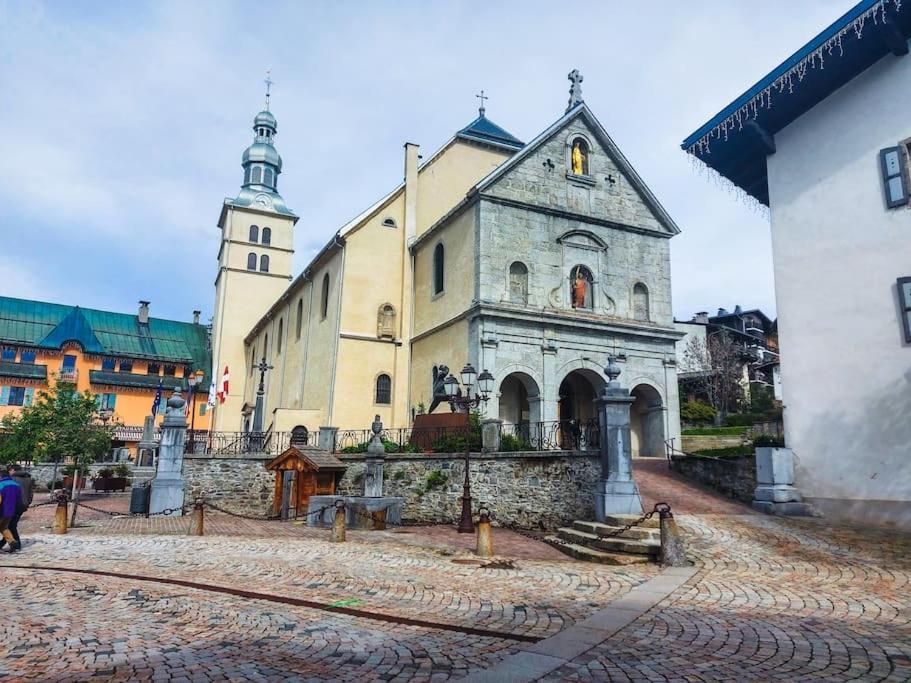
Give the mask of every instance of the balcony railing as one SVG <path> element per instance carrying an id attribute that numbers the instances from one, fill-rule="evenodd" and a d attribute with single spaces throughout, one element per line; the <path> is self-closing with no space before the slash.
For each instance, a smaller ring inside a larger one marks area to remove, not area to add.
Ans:
<path id="1" fill-rule="evenodd" d="M 76 383 L 78 379 L 78 369 L 74 368 L 61 368 L 58 373 L 58 380 L 71 383 Z"/>

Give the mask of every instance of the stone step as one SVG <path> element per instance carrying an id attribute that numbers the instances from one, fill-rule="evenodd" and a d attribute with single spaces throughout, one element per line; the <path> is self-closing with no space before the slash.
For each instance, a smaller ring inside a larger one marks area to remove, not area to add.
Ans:
<path id="1" fill-rule="evenodd" d="M 639 519 L 642 515 L 626 514 L 614 514 L 605 516 L 604 524 L 611 526 L 624 526 Z M 639 523 L 637 527 L 654 528 L 660 528 L 660 519 L 658 514 L 654 514 L 651 518 Z"/>
<path id="2" fill-rule="evenodd" d="M 619 538 L 600 538 L 592 543 L 595 548 L 609 552 L 619 552 L 637 554 L 652 557 L 657 557 L 660 549 L 660 541 L 638 540 L 634 540 Z"/>
<path id="3" fill-rule="evenodd" d="M 605 536 L 618 531 L 624 526 L 613 526 L 602 524 L 597 522 L 579 521 L 573 521 L 573 528 L 579 531 L 600 536 Z M 617 537 L 638 540 L 660 540 L 660 529 L 641 527 L 632 527 Z"/>
<path id="4" fill-rule="evenodd" d="M 544 541 L 569 556 L 579 560 L 609 565 L 616 565 L 621 566 L 626 565 L 647 563 L 651 560 L 647 556 L 605 552 L 580 545 L 566 542 L 556 536 L 546 536 Z"/>
<path id="5" fill-rule="evenodd" d="M 573 528 L 565 527 L 557 529 L 557 536 L 563 540 L 580 545 L 590 547 L 600 538 L 595 534 L 589 533 Z"/>

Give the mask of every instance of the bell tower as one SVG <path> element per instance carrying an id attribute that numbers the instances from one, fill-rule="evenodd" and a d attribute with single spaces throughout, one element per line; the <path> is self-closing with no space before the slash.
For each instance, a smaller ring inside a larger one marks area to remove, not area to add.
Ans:
<path id="1" fill-rule="evenodd" d="M 242 431 L 242 416 L 245 382 L 249 377 L 243 339 L 286 289 L 291 279 L 293 248 L 293 229 L 299 217 L 287 207 L 278 190 L 278 180 L 282 167 L 282 160 L 274 145 L 278 122 L 270 110 L 271 78 L 266 78 L 266 101 L 264 109 L 255 116 L 253 124 L 254 140 L 242 155 L 243 181 L 238 196 L 224 200 L 218 223 L 221 232 L 213 323 L 213 380 L 219 392 L 226 367 L 230 377 L 228 394 L 217 399 L 211 423 L 213 431 Z"/>

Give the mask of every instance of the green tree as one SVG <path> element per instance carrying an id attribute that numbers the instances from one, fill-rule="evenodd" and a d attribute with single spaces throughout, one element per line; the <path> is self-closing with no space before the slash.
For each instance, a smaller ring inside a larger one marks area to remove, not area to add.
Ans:
<path id="1" fill-rule="evenodd" d="M 72 461 L 82 469 L 111 448 L 112 437 L 117 424 L 109 420 L 103 420 L 95 395 L 88 391 L 79 393 L 73 384 L 59 381 L 47 390 L 40 392 L 35 402 L 16 413 L 6 415 L 1 422 L 4 436 L 0 441 L 0 462 L 6 463 L 22 460 L 59 462 Z"/>

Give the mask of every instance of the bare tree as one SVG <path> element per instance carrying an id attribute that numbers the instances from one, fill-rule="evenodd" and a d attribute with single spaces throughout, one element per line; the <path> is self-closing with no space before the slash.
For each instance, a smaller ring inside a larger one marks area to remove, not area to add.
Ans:
<path id="1" fill-rule="evenodd" d="M 687 370 L 691 373 L 689 380 L 703 393 L 716 412 L 715 423 L 720 424 L 742 397 L 743 389 L 741 382 L 743 375 L 744 351 L 727 332 L 722 331 L 709 335 L 706 340 L 695 337 L 691 338 L 684 352 L 684 359 Z"/>

